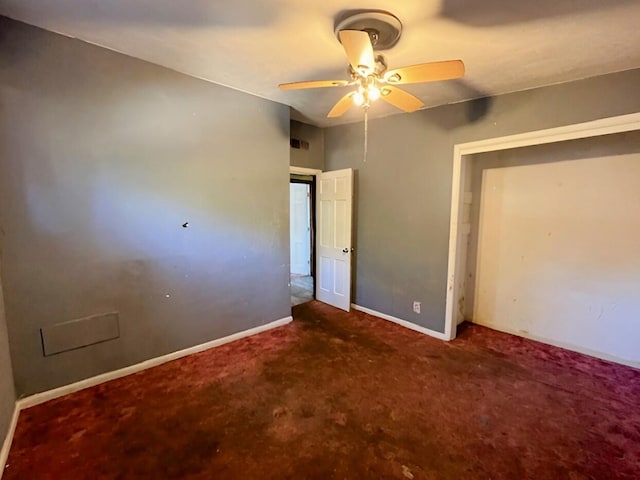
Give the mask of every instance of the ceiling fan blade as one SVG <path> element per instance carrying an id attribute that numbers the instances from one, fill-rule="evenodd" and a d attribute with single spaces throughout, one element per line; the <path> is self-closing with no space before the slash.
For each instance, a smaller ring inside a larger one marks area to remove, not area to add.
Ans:
<path id="1" fill-rule="evenodd" d="M 406 112 L 413 112 L 423 107 L 424 103 L 419 99 L 413 95 L 399 88 L 388 85 L 386 85 L 381 88 L 381 94 L 380 98 L 400 109 Z"/>
<path id="2" fill-rule="evenodd" d="M 352 97 L 355 92 L 351 92 L 341 98 L 333 107 L 326 117 L 330 118 L 334 118 L 338 117 L 342 115 L 350 108 L 353 103 Z"/>
<path id="3" fill-rule="evenodd" d="M 357 30 L 341 30 L 339 34 L 340 41 L 344 48 L 348 59 L 354 71 L 366 75 L 373 72 L 375 68 L 375 60 L 373 47 L 368 32 Z"/>
<path id="4" fill-rule="evenodd" d="M 435 81 L 454 79 L 462 77 L 465 72 L 465 68 L 464 63 L 460 60 L 445 61 L 426 63 L 403 67 L 385 72 L 384 78 L 388 83 L 395 84 L 404 84 Z"/>
<path id="5" fill-rule="evenodd" d="M 278 88 L 285 90 L 301 89 L 318 88 L 329 87 L 346 86 L 350 84 L 350 82 L 345 80 L 320 80 L 316 81 L 307 81 L 287 83 L 282 84 L 278 85 Z"/>

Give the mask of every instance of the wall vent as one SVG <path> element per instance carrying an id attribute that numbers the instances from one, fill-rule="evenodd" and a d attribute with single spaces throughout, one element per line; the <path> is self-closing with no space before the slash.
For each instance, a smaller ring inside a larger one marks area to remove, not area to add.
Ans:
<path id="1" fill-rule="evenodd" d="M 308 150 L 309 148 L 309 143 L 306 141 L 294 138 L 290 138 L 290 144 L 292 148 L 299 149 Z"/>
<path id="2" fill-rule="evenodd" d="M 119 312 L 112 312 L 72 320 L 41 328 L 40 330 L 44 356 L 47 356 L 68 351 L 114 339 L 120 337 L 119 326 Z"/>

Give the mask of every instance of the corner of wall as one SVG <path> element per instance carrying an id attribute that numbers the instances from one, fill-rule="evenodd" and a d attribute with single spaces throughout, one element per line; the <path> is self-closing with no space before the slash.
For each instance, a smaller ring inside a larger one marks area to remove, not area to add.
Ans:
<path id="1" fill-rule="evenodd" d="M 2 283 L 0 278 L 0 440 L 1 444 L 0 455 L 0 477 L 1 477 L 9 450 L 17 419 L 16 398 L 12 364 L 10 356 L 8 334 L 4 307 Z"/>

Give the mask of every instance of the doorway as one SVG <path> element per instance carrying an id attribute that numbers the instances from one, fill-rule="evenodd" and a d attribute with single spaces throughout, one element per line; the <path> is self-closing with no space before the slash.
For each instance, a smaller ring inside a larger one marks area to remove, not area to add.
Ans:
<path id="1" fill-rule="evenodd" d="M 640 341 L 640 329 L 636 328 L 640 302 L 635 294 L 640 288 L 640 263 L 636 261 L 637 243 L 634 239 L 640 234 L 640 219 L 632 205 L 638 205 L 640 182 L 640 131 L 635 131 L 481 154 L 473 157 L 473 189 L 480 194 L 472 219 L 472 236 L 476 237 L 468 246 L 467 290 L 465 295 L 466 317 L 477 324 L 636 367 L 640 362 L 637 346 Z"/>
<path id="2" fill-rule="evenodd" d="M 307 269 L 299 273 L 290 268 L 291 303 L 295 305 L 314 299 L 347 311 L 351 309 L 351 286 L 352 254 L 354 250 L 352 243 L 352 214 L 354 173 L 352 168 L 326 172 L 319 170 L 291 166 L 290 171 L 290 228 L 301 231 L 300 238 L 307 238 L 301 225 L 308 225 L 310 252 L 308 256 L 310 275 L 306 275 Z M 290 265 L 301 265 L 295 257 L 298 241 L 292 232 L 290 251 L 292 256 Z M 301 188 L 291 187 L 291 183 L 301 183 L 310 185 L 308 192 Z M 309 220 L 301 213 L 308 212 Z M 306 201 L 304 193 L 309 193 Z M 306 249 L 307 241 L 302 242 Z M 307 257 L 306 251 L 302 258 Z"/>
<path id="3" fill-rule="evenodd" d="M 468 188 L 472 179 L 471 170 L 473 155 L 492 152 L 543 145 L 633 131 L 640 129 L 640 114 L 636 113 L 544 130 L 462 144 L 454 145 L 452 193 L 448 277 L 445 324 L 445 338 L 449 340 L 456 337 L 456 324 L 465 317 L 465 313 L 469 315 L 470 306 L 476 303 L 477 299 L 464 298 L 466 293 L 471 291 L 465 281 L 469 269 L 475 269 L 475 265 L 467 263 L 471 215 L 471 211 L 480 207 L 478 199 L 472 199 L 472 193 Z M 527 327 L 527 332 L 518 331 L 520 335 L 534 337 Z M 548 339 L 536 338 L 551 343 Z M 575 345 L 571 345 L 571 349 L 577 349 Z M 601 315 L 597 309 L 596 316 Z M 515 302 L 512 296 L 509 301 Z M 594 355 L 593 351 L 585 352 Z M 473 287 L 475 294 L 475 281 Z"/>
<path id="4" fill-rule="evenodd" d="M 315 244 L 315 175 L 304 175 L 292 173 L 290 177 L 290 294 L 292 307 L 309 301 L 314 298 L 315 282 L 315 264 L 314 260 Z"/>

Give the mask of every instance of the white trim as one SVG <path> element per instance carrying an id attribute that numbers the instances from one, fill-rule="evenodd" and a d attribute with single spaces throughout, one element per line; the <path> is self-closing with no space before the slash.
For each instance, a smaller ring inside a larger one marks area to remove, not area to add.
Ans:
<path id="1" fill-rule="evenodd" d="M 607 361 L 616 363 L 640 369 L 640 362 L 626 359 L 573 344 L 554 340 L 544 337 L 530 334 L 529 332 L 525 332 L 507 327 L 481 323 L 476 323 L 478 325 L 505 333 L 521 337 L 541 343 L 561 348 L 601 359 Z"/>
<path id="2" fill-rule="evenodd" d="M 311 175 L 318 175 L 323 172 L 322 171 L 322 170 L 307 168 L 302 167 L 290 166 L 290 174 Z"/>
<path id="3" fill-rule="evenodd" d="M 451 205 L 448 268 L 445 319 L 445 339 L 450 340 L 456 337 L 454 307 L 457 302 L 455 295 L 455 275 L 457 260 L 458 228 L 462 197 L 461 189 L 463 177 L 463 155 L 482 153 L 520 147 L 545 144 L 557 142 L 631 131 L 640 129 L 640 113 L 633 113 L 576 124 L 536 131 L 454 145 L 453 154 L 453 171 Z"/>
<path id="4" fill-rule="evenodd" d="M 459 145 L 454 145 L 453 175 L 450 226 L 448 267 L 446 297 L 445 318 L 445 330 L 444 335 L 447 340 L 451 340 L 455 338 L 456 334 L 456 329 L 454 312 L 455 288 L 455 273 L 457 265 L 457 251 L 458 235 L 459 213 L 461 210 L 461 205 L 462 169 L 462 156 Z"/>
<path id="5" fill-rule="evenodd" d="M 547 129 L 470 142 L 456 145 L 460 148 L 462 155 L 487 152 L 521 147 L 559 142 L 564 141 L 625 132 L 640 129 L 640 112 L 613 117 L 609 117 L 597 120 Z"/>
<path id="6" fill-rule="evenodd" d="M 140 363 L 89 378 L 64 386 L 19 399 L 15 403 L 13 416 L 6 436 L 0 451 L 0 479 L 2 478 L 5 468 L 16 427 L 20 411 L 80 390 L 94 386 L 154 367 L 193 354 L 213 348 L 247 337 L 261 333 L 290 323 L 294 319 L 289 316 L 272 322 L 208 342 L 144 361 Z"/>
<path id="7" fill-rule="evenodd" d="M 20 411 L 17 401 L 14 407 L 13 414 L 10 425 L 1 449 L 0 452 L 0 479 L 1 479 L 5 470 L 6 464 L 16 427 Z"/>
<path id="8" fill-rule="evenodd" d="M 216 347 L 275 328 L 286 325 L 292 321 L 292 317 L 288 316 L 278 320 L 227 336 L 208 342 L 147 360 L 137 364 L 102 374 L 67 385 L 19 399 L 16 403 L 18 410 L 25 409 L 71 393 L 145 370 L 180 358 Z"/>
<path id="9" fill-rule="evenodd" d="M 374 310 L 355 304 L 350 305 L 354 309 L 368 314 L 400 325 L 404 327 L 418 332 L 441 340 L 449 340 L 443 333 L 420 326 L 408 321 L 386 314 Z"/>
<path id="10" fill-rule="evenodd" d="M 315 176 L 318 182 L 318 178 L 323 172 L 322 170 L 302 167 L 290 166 L 290 175 L 293 174 L 308 175 Z M 317 225 L 314 225 L 311 234 L 313 238 L 312 239 L 315 248 L 313 252 L 313 258 L 318 258 L 319 254 L 319 246 L 316 241 L 317 233 Z M 318 282 L 317 283 L 318 273 L 317 266 L 314 265 L 314 281 L 315 289 L 313 293 L 315 298 L 317 298 L 317 294 Z M 317 209 L 318 190 L 316 187 L 313 200 L 316 204 Z M 289 221 L 291 222 L 290 214 L 289 216 Z M 289 250 L 292 248 L 289 244 Z M 317 212 L 313 212 L 314 215 Z"/>

